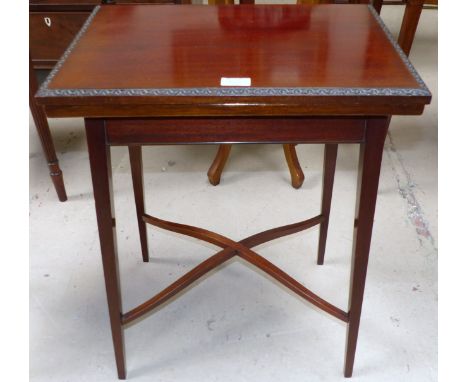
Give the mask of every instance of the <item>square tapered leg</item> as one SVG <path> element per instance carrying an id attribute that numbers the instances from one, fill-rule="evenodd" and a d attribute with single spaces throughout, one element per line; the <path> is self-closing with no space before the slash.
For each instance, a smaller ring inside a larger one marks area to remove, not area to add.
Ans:
<path id="1" fill-rule="evenodd" d="M 100 240 L 106 291 L 116 363 L 119 379 L 125 379 L 126 375 L 125 362 L 123 327 L 121 323 L 122 308 L 119 275 L 115 230 L 111 167 L 110 158 L 110 146 L 106 144 L 105 121 L 97 119 L 85 119 L 85 123 L 92 179 L 99 235 Z"/>
<path id="2" fill-rule="evenodd" d="M 390 118 L 369 118 L 367 125 L 364 143 L 361 143 L 360 152 L 355 222 L 353 245 L 353 257 L 351 267 L 351 280 L 349 302 L 349 319 L 347 331 L 345 367 L 344 373 L 345 377 L 352 377 L 359 328 L 363 299 L 371 239 L 381 165 L 382 155 Z"/>

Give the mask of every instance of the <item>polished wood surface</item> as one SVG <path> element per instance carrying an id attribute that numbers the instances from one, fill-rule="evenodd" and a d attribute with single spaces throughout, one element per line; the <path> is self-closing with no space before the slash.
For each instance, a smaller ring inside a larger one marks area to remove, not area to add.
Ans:
<path id="1" fill-rule="evenodd" d="M 412 45 L 418 22 L 419 16 L 413 4 L 408 3 L 400 30 L 398 41 L 404 52 L 408 55 Z M 284 145 L 283 147 L 291 177 L 291 183 L 294 188 L 300 188 L 304 180 L 304 176 L 298 160 L 296 151 L 294 145 Z M 215 185 L 219 184 L 222 172 L 228 157 L 231 147 L 227 145 L 219 147 L 215 158 L 208 172 L 208 178 L 211 184 Z M 323 260 L 327 233 L 327 223 L 321 225 L 318 260 L 318 264 L 323 264 Z M 332 4 L 338 2 L 334 0 L 298 0 L 296 4 Z M 371 3 L 379 15 L 383 4 L 383 0 L 373 0 Z M 234 4 L 234 0 L 210 0 L 208 4 Z M 366 3 L 369 1 L 363 0 L 353 0 L 348 3 Z M 327 164 L 324 169 L 324 182 L 327 174 Z M 331 187 L 333 184 L 333 177 L 327 183 L 331 182 Z M 324 195 L 326 195 L 326 189 L 324 188 Z M 327 156 L 324 161 L 327 162 Z M 405 3 L 405 0 L 400 3 Z M 321 207 L 324 208 L 324 203 Z"/>
<path id="2" fill-rule="evenodd" d="M 250 77 L 253 87 L 419 87 L 365 6 L 350 6 L 331 5 L 309 6 L 284 5 L 231 7 L 181 6 L 163 6 L 153 7 L 141 5 L 121 7 L 102 6 L 87 32 L 50 85 L 50 89 L 85 88 L 107 89 L 219 87 L 221 77 Z M 82 75 L 83 66 L 87 69 L 86 76 Z M 345 62 L 347 70 L 342 70 Z"/>
<path id="3" fill-rule="evenodd" d="M 234 7 L 230 6 L 102 6 L 86 32 L 49 85 L 50 89 L 65 89 L 204 88 L 209 87 L 220 88 L 220 77 L 248 77 L 252 79 L 252 87 L 264 87 L 277 89 L 298 87 L 419 88 L 418 84 L 406 67 L 366 5 L 279 5 Z M 149 95 L 116 96 L 110 95 L 105 97 L 81 96 L 42 96 L 39 101 L 46 104 L 49 115 L 62 116 L 189 115 L 212 115 L 231 113 L 249 115 L 259 113 L 258 104 L 275 105 L 274 109 L 264 107 L 265 115 L 282 115 L 286 110 L 297 115 L 314 113 L 323 114 L 334 112 L 338 104 L 342 114 L 420 114 L 430 96 L 401 97 L 357 96 L 247 96 L 237 97 Z M 131 111 L 124 109 L 131 106 Z"/>
<path id="4" fill-rule="evenodd" d="M 291 183 L 294 188 L 300 188 L 304 180 L 304 175 L 302 169 L 298 160 L 296 151 L 294 145 L 285 144 L 287 145 L 283 145 L 283 149 L 288 167 L 290 172 Z M 209 182 L 215 186 L 220 183 L 221 175 L 231 150 L 231 145 L 226 144 L 220 146 L 210 167 L 207 174 Z M 214 5 L 219 5 L 223 4 L 228 5 L 233 5 L 235 4 L 234 0 L 209 0 L 207 4 Z M 244 0 L 239 0 L 239 4 L 255 3 L 253 2 L 248 2 Z"/>
<path id="5" fill-rule="evenodd" d="M 360 118 L 315 118 L 303 117 L 282 119 L 278 118 L 234 118 L 230 117 L 208 118 L 198 118 L 194 119 L 182 118 L 109 119 L 105 122 L 108 129 L 106 139 L 109 144 L 117 145 L 186 144 L 204 144 L 228 142 L 245 143 L 335 143 L 341 142 L 359 143 L 364 141 L 366 121 Z"/>

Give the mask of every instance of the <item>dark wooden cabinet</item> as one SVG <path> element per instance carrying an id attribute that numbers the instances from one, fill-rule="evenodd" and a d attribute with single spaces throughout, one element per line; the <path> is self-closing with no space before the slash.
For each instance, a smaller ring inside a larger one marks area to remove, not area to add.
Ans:
<path id="1" fill-rule="evenodd" d="M 110 3 L 130 4 L 134 3 L 145 4 L 162 4 L 181 3 L 186 2 L 183 0 L 29 0 L 29 49 L 34 69 L 51 69 L 57 62 L 76 34 L 81 28 L 88 17 L 96 5 Z"/>
<path id="2" fill-rule="evenodd" d="M 75 36 L 89 16 L 89 12 L 32 12 L 29 18 L 29 28 L 30 32 L 29 39 L 29 48 L 35 69 L 45 69 L 53 67 Z"/>
<path id="3" fill-rule="evenodd" d="M 51 69 L 57 62 L 76 34 L 81 28 L 95 6 L 101 3 L 101 0 L 30 0 L 29 5 L 29 49 L 34 69 Z"/>

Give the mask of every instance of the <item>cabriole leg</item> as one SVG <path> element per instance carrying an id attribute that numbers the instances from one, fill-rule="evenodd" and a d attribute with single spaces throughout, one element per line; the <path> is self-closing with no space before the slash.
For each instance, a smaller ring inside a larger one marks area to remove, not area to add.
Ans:
<path id="1" fill-rule="evenodd" d="M 284 153 L 290 173 L 291 179 L 291 184 L 294 188 L 299 189 L 302 185 L 304 181 L 304 175 L 298 159 L 296 150 L 294 144 L 284 144 L 283 149 Z"/>
<path id="2" fill-rule="evenodd" d="M 223 144 L 219 146 L 216 156 L 209 169 L 207 175 L 210 183 L 214 186 L 218 185 L 220 182 L 221 175 L 230 153 L 232 145 L 230 144 Z"/>

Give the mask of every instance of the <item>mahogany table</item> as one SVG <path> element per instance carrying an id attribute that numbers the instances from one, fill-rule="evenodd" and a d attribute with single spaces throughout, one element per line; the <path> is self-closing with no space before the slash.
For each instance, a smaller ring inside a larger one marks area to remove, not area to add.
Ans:
<path id="1" fill-rule="evenodd" d="M 178 293 L 200 277 L 234 256 L 238 256 L 267 273 L 304 299 L 347 324 L 346 354 L 344 376 L 352 375 L 367 268 L 383 147 L 391 115 L 419 115 L 430 101 L 430 93 L 373 8 L 366 5 L 250 5 L 234 7 L 122 5 L 97 7 L 36 96 L 50 117 L 85 117 L 85 122 L 112 335 L 119 379 L 126 378 L 123 331 L 126 325 L 143 316 Z M 161 144 L 211 144 L 217 143 L 326 143 L 321 214 L 308 220 L 265 231 L 237 242 L 219 234 L 199 228 L 162 220 L 148 214 L 144 208 L 141 146 Z M 218 245 L 221 250 L 147 301 L 127 312 L 122 311 L 118 264 L 116 249 L 110 158 L 111 145 L 129 145 L 132 173 L 143 257 L 148 262 L 146 223 Z M 323 264 L 337 147 L 341 143 L 360 144 L 360 154 L 349 306 L 344 310 L 324 300 L 251 249 L 262 243 L 320 224 L 318 263 Z"/>

